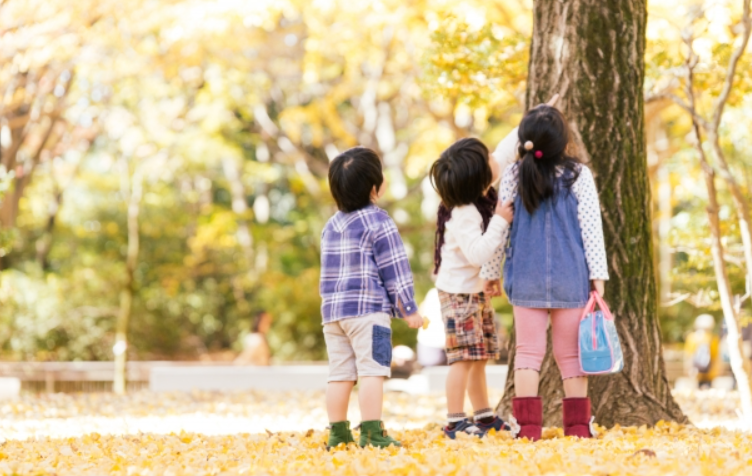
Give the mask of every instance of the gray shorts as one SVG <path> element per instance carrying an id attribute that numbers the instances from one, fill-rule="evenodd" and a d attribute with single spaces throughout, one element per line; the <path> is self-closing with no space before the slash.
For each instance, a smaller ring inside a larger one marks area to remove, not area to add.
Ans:
<path id="1" fill-rule="evenodd" d="M 329 359 L 329 382 L 344 381 L 357 381 L 359 377 L 391 377 L 392 348 L 391 335 L 391 317 L 385 313 L 374 313 L 364 316 L 345 319 L 324 325 L 324 333 Z"/>

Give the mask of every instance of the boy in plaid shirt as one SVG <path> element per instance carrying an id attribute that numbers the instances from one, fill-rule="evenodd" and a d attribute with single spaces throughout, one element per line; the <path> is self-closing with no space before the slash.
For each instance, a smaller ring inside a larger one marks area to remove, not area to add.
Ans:
<path id="1" fill-rule="evenodd" d="M 345 151 L 331 162 L 329 170 L 330 189 L 339 210 L 326 224 L 321 236 L 321 273 L 320 286 L 324 332 L 329 358 L 330 371 L 327 389 L 327 409 L 331 428 L 328 447 L 354 442 L 347 418 L 349 398 L 354 385 L 359 380 L 359 401 L 362 416 L 360 446 L 370 445 L 379 447 L 400 446 L 399 442 L 388 436 L 381 420 L 384 378 L 391 376 L 391 317 L 402 317 L 411 328 L 419 328 L 424 320 L 417 314 L 411 270 L 403 244 L 395 224 L 385 211 L 373 204 L 382 196 L 385 188 L 381 161 L 375 152 L 361 146 Z"/>

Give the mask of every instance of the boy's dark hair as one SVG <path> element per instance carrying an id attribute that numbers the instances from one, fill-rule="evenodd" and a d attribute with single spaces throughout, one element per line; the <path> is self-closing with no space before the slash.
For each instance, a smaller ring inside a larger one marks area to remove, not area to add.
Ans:
<path id="1" fill-rule="evenodd" d="M 564 167 L 564 186 L 571 187 L 579 177 L 578 159 L 567 154 L 567 149 L 569 142 L 569 128 L 563 114 L 553 106 L 541 105 L 527 112 L 519 126 L 518 133 L 519 142 L 518 151 L 521 161 L 519 171 L 518 192 L 527 211 L 532 214 L 543 201 L 553 196 L 555 191 L 557 179 L 557 167 Z M 530 151 L 526 149 L 524 144 L 529 141 L 534 145 Z"/>
<path id="2" fill-rule="evenodd" d="M 493 215 L 497 199 L 496 191 L 492 188 L 486 193 L 493 180 L 493 173 L 489 164 L 489 150 L 480 140 L 473 138 L 465 138 L 457 141 L 443 152 L 440 157 L 432 166 L 429 174 L 432 185 L 441 198 L 442 202 L 438 209 L 437 229 L 435 239 L 434 272 L 437 273 L 441 264 L 441 249 L 444 243 L 444 236 L 445 224 L 451 217 L 451 210 L 455 207 L 465 205 L 474 204 L 483 218 L 483 230 L 485 231 Z"/>
<path id="3" fill-rule="evenodd" d="M 382 162 L 373 150 L 363 147 L 354 147 L 337 156 L 330 164 L 328 174 L 330 189 L 339 210 L 346 213 L 353 212 L 368 206 L 371 202 L 371 194 L 374 188 L 379 189 L 383 182 Z"/>

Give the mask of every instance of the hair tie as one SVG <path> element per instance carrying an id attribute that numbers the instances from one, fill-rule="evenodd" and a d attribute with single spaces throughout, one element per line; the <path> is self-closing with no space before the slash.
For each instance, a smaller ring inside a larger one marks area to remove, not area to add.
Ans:
<path id="1" fill-rule="evenodd" d="M 524 144 L 524 149 L 528 151 L 532 150 L 534 147 L 534 146 L 533 142 L 528 140 Z"/>
<path id="2" fill-rule="evenodd" d="M 541 159 L 543 156 L 543 152 L 540 150 L 536 150 L 534 154 L 535 158 L 537 159 Z"/>

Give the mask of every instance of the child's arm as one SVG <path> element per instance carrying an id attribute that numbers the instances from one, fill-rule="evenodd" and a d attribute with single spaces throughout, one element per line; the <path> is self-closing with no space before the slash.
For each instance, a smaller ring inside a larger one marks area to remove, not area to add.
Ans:
<path id="1" fill-rule="evenodd" d="M 499 169 L 503 175 L 509 165 L 510 165 L 515 161 L 517 153 L 518 135 L 518 129 L 516 126 L 497 146 L 492 155 L 499 165 Z"/>
<path id="2" fill-rule="evenodd" d="M 485 232 L 482 229 L 482 217 L 474 205 L 453 208 L 451 220 L 446 225 L 446 230 L 454 234 L 465 257 L 471 265 L 480 267 L 490 259 L 501 243 L 509 224 L 500 214 L 494 214 Z"/>
<path id="3" fill-rule="evenodd" d="M 593 176 L 589 168 L 582 165 L 579 176 L 572 189 L 578 201 L 578 218 L 580 225 L 585 255 L 589 270 L 591 281 L 604 281 L 609 279 L 599 199 Z"/>
<path id="4" fill-rule="evenodd" d="M 394 309 L 398 311 L 399 317 L 403 318 L 414 315 L 418 309 L 415 299 L 413 277 L 403 242 L 395 224 L 391 219 L 386 219 L 374 235 L 373 250 L 374 256 L 380 276 Z"/>
<path id="5" fill-rule="evenodd" d="M 498 280 L 501 276 L 501 264 L 504 257 L 509 228 L 505 228 L 501 242 L 492 257 L 483 264 L 480 275 L 483 280 Z M 518 166 L 507 167 L 503 174 L 499 192 L 500 198 L 500 202 L 504 203 L 509 202 L 514 202 L 517 196 Z"/>

